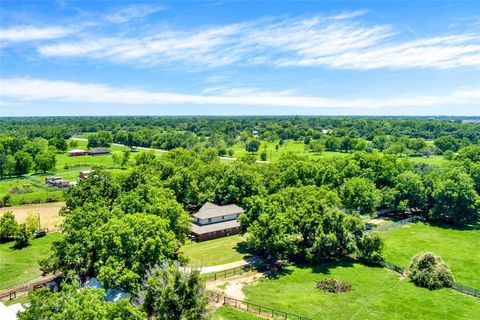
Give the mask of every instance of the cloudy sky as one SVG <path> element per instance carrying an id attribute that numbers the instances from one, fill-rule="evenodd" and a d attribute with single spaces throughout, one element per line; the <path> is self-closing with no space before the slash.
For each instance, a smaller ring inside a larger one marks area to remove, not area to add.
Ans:
<path id="1" fill-rule="evenodd" d="M 356 2 L 334 1 L 287 2 L 241 1 L 190 2 L 66 1 L 1 1 L 0 6 L 0 116 L 69 115 L 239 115 L 261 114 L 364 115 L 480 115 L 480 5 L 475 1 L 456 2 L 412 1 Z"/>

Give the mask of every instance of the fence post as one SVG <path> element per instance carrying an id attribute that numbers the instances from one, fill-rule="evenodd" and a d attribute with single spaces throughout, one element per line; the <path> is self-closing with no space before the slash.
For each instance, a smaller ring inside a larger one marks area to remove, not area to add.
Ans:
<path id="1" fill-rule="evenodd" d="M 259 314 L 261 314 L 261 306 L 259 306 Z"/>
<path id="2" fill-rule="evenodd" d="M 224 273 L 225 274 L 224 277 L 225 279 L 227 276 L 227 270 L 225 270 Z"/>

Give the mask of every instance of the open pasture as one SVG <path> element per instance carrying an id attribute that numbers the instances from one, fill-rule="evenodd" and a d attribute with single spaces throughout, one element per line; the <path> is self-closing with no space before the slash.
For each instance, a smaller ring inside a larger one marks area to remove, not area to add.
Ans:
<path id="1" fill-rule="evenodd" d="M 247 301 L 289 312 L 314 319 L 448 319 L 454 315 L 455 319 L 475 319 L 480 313 L 480 300 L 449 289 L 444 289 L 433 291 L 417 287 L 406 279 L 400 279 L 398 275 L 386 269 L 365 266 L 357 263 L 343 262 L 312 266 L 288 267 L 277 279 L 261 279 L 258 283 L 247 286 L 243 289 Z M 316 283 L 326 277 L 342 280 L 350 284 L 354 289 L 350 292 L 335 294 L 324 292 L 316 288 Z"/>
<path id="2" fill-rule="evenodd" d="M 384 255 L 386 260 L 399 265 L 403 267 L 407 267 L 410 260 L 414 255 L 420 252 L 430 251 L 440 255 L 451 268 L 455 281 L 474 288 L 480 289 L 480 278 L 479 274 L 480 266 L 480 228 L 474 229 L 475 228 L 455 229 L 450 227 L 429 225 L 421 222 L 417 222 L 388 230 L 380 233 L 385 242 Z"/>

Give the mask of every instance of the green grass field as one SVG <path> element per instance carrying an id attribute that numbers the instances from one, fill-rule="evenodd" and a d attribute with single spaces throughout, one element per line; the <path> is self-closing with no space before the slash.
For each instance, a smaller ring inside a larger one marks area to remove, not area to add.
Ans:
<path id="1" fill-rule="evenodd" d="M 460 230 L 434 226 L 419 222 L 412 224 L 408 224 L 402 227 L 393 228 L 385 232 L 380 233 L 385 242 L 384 256 L 386 260 L 400 265 L 406 267 L 413 256 L 419 252 L 430 251 L 440 255 L 450 267 L 453 273 L 455 281 L 475 288 L 480 289 L 480 229 L 476 230 Z"/>
<path id="2" fill-rule="evenodd" d="M 217 309 L 213 315 L 212 320 L 255 320 L 262 319 L 255 316 L 251 314 L 244 312 L 228 307 L 222 307 L 218 309 Z"/>
<path id="3" fill-rule="evenodd" d="M 278 161 L 283 154 L 292 153 L 299 156 L 306 156 L 312 159 L 317 159 L 321 157 L 346 156 L 348 153 L 337 152 L 333 152 L 325 151 L 319 154 L 311 152 L 305 149 L 305 144 L 302 142 L 297 142 L 293 140 L 286 140 L 284 145 L 279 146 L 278 151 L 276 148 L 277 142 L 271 142 L 261 141 L 261 145 L 259 151 L 254 154 L 260 160 L 260 155 L 265 149 L 267 152 L 267 160 L 273 162 Z M 245 146 L 243 144 L 237 143 L 230 149 L 234 149 L 234 155 L 232 156 L 237 158 L 252 154 L 245 150 Z"/>
<path id="4" fill-rule="evenodd" d="M 39 268 L 38 261 L 49 256 L 51 252 L 51 246 L 52 242 L 60 240 L 62 237 L 62 233 L 49 233 L 46 237 L 35 239 L 31 239 L 30 246 L 19 250 L 11 248 L 15 242 L 11 242 L 0 244 L 0 289 L 8 288 L 35 279 L 41 275 Z"/>
<path id="5" fill-rule="evenodd" d="M 10 195 L 10 205 L 16 205 L 32 203 L 45 203 L 47 196 L 55 196 L 59 200 L 61 200 L 63 195 L 63 191 L 57 189 L 49 188 L 43 185 L 44 177 L 36 177 L 32 179 L 28 177 L 21 177 L 17 178 L 0 180 L 0 199 L 7 195 Z"/>
<path id="6" fill-rule="evenodd" d="M 219 265 L 239 261 L 248 256 L 242 243 L 242 239 L 240 235 L 235 235 L 233 236 L 225 237 L 217 239 L 195 243 L 189 243 L 182 247 L 181 251 L 189 258 L 192 265 L 197 266 L 206 266 Z"/>
<path id="7" fill-rule="evenodd" d="M 243 288 L 247 301 L 261 305 L 315 319 L 452 319 L 476 319 L 480 313 L 480 299 L 475 298 L 462 294 L 450 289 L 444 289 L 433 291 L 417 287 L 407 280 L 401 280 L 398 275 L 386 269 L 369 267 L 355 263 L 346 262 L 310 267 L 288 267 L 284 274 L 275 279 L 262 279 L 257 283 Z M 316 288 L 316 283 L 326 277 L 331 277 L 348 282 L 353 288 L 351 292 L 336 294 L 326 293 Z"/>

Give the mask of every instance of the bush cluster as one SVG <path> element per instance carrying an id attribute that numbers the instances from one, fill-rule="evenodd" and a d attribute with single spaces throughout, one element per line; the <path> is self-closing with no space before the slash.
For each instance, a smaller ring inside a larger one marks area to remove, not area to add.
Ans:
<path id="1" fill-rule="evenodd" d="M 346 282 L 341 280 L 333 279 L 335 278 L 325 278 L 317 283 L 316 287 L 321 290 L 331 293 L 338 293 L 347 292 L 352 290 L 352 286 Z"/>
<path id="2" fill-rule="evenodd" d="M 413 282 L 418 286 L 427 288 L 431 290 L 447 287 L 451 287 L 453 281 L 453 277 L 449 267 L 442 259 L 442 258 L 430 252 L 423 253 L 419 253 L 413 257 L 408 268 L 408 275 L 412 282 Z"/>

